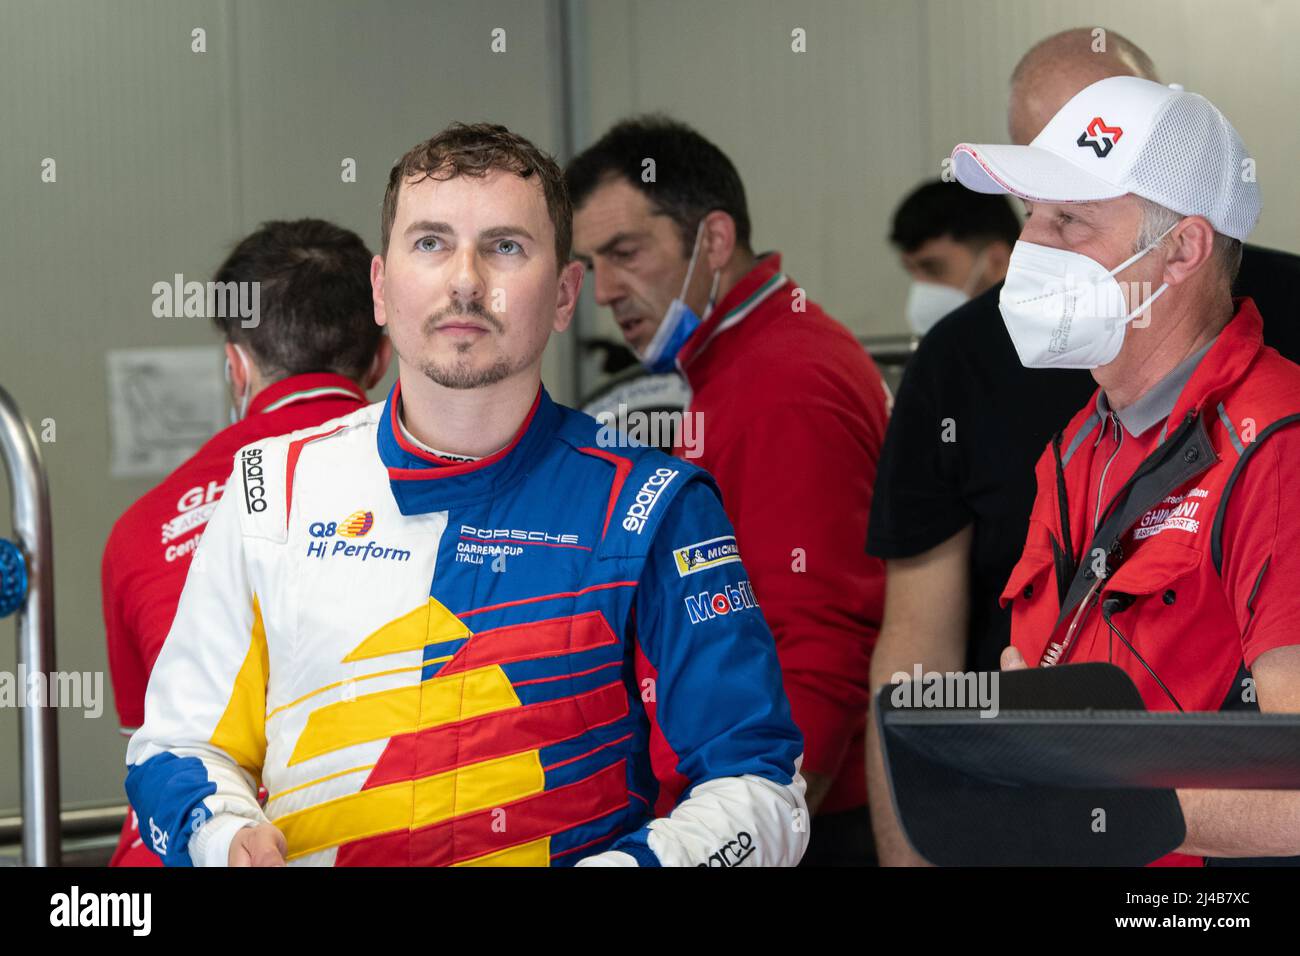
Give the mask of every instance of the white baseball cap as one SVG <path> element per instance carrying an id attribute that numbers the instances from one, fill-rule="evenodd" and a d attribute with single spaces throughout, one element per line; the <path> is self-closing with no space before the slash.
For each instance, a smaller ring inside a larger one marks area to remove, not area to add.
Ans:
<path id="1" fill-rule="evenodd" d="M 1069 100 L 1028 146 L 959 143 L 951 154 L 956 177 L 965 187 L 981 193 L 1009 193 L 1032 202 L 1061 203 L 1101 201 L 1133 193 L 1182 214 L 1204 216 L 1217 232 L 1244 241 L 1255 225 L 1260 211 L 1259 193 L 1242 139 L 1221 112 L 1203 96 L 1140 78 L 1119 75 L 1094 82 Z"/>

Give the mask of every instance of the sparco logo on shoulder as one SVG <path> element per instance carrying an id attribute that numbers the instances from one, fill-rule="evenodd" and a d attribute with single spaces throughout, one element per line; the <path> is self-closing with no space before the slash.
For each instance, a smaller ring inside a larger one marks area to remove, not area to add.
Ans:
<path id="1" fill-rule="evenodd" d="M 246 511 L 260 513 L 266 509 L 267 505 L 265 498 L 265 480 L 262 465 L 262 452 L 258 447 L 243 450 L 240 455 Z"/>
<path id="2" fill-rule="evenodd" d="M 664 490 L 679 474 L 678 470 L 660 467 L 644 483 L 627 511 L 622 523 L 624 529 L 638 534 L 642 532 L 650 514 Z"/>

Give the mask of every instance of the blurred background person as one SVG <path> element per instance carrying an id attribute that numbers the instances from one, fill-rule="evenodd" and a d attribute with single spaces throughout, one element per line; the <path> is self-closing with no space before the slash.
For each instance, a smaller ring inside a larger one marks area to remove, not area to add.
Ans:
<path id="1" fill-rule="evenodd" d="M 890 238 L 911 281 L 906 306 L 907 323 L 914 336 L 921 337 L 945 315 L 999 283 L 1005 277 L 1010 254 L 1020 230 L 1020 223 L 1006 196 L 984 194 L 953 187 L 958 184 L 937 179 L 920 185 L 901 202 L 893 217 Z"/>
<path id="2" fill-rule="evenodd" d="M 574 206 L 574 253 L 591 270 L 596 302 L 611 309 L 627 342 L 650 371 L 681 370 L 693 394 L 687 414 L 695 417 L 701 455 L 693 460 L 717 479 L 754 591 L 776 639 L 787 694 L 805 741 L 803 770 L 812 825 L 806 865 L 866 864 L 874 861 L 864 789 L 864 734 L 870 655 L 879 624 L 884 565 L 861 551 L 876 463 L 887 417 L 885 388 L 873 361 L 848 331 L 816 305 L 783 271 L 780 252 L 754 253 L 745 190 L 734 164 L 715 145 L 686 125 L 659 115 L 622 120 L 568 165 L 567 177 Z M 646 157 L 654 159 L 655 177 L 642 176 Z"/>
<path id="3" fill-rule="evenodd" d="M 384 378 L 391 355 L 391 345 L 374 319 L 369 278 L 371 252 L 357 234 L 320 219 L 268 222 L 238 243 L 214 276 L 215 283 L 259 283 L 260 320 L 246 328 L 238 317 L 212 319 L 223 339 L 232 406 L 232 422 L 132 506 L 116 521 L 104 551 L 101 576 L 104 619 L 114 696 L 122 734 L 128 737 L 143 723 L 145 692 L 150 674 L 170 628 L 198 541 L 232 471 L 234 452 L 253 441 L 321 424 L 367 405 L 366 392 Z M 126 820 L 110 866 L 161 866 L 160 858 L 142 843 L 133 811 Z"/>

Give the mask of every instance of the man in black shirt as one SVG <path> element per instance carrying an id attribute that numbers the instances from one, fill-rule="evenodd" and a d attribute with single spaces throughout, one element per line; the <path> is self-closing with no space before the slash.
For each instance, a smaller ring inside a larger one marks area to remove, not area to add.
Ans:
<path id="1" fill-rule="evenodd" d="M 967 189 L 956 190 L 939 178 L 922 183 L 906 196 L 894 213 L 890 241 L 899 254 L 900 262 L 912 281 L 906 305 L 906 318 L 913 334 L 921 338 L 945 315 L 1003 280 L 1007 272 L 1010 256 L 1020 231 L 1020 223 L 1006 195 L 980 193 Z"/>
<path id="2" fill-rule="evenodd" d="M 1000 284 L 941 319 L 922 340 L 899 388 L 881 457 L 870 519 L 867 551 L 888 561 L 884 621 L 872 661 L 873 687 L 919 663 L 924 671 L 998 670 L 1000 652 L 1009 643 L 1009 614 L 998 607 L 997 598 L 1022 551 L 1036 490 L 1033 466 L 1049 440 L 1092 397 L 1097 385 L 1088 370 L 1026 369 L 1020 363 L 998 310 Z M 1009 124 L 1014 142 L 1027 144 L 1058 109 L 1079 90 L 1105 76 L 1134 75 L 1156 80 L 1150 58 L 1127 39 L 1108 31 L 1108 53 L 1094 52 L 1094 31 L 1083 28 L 1051 36 L 1030 50 L 1013 72 Z M 1295 289 L 1300 289 L 1300 257 L 1246 245 L 1234 294 L 1253 297 L 1263 317 L 1265 342 L 1292 360 L 1300 359 L 1300 326 Z M 868 790 L 880 862 L 887 866 L 921 862 L 899 831 L 885 785 L 875 729 L 869 729 Z"/>

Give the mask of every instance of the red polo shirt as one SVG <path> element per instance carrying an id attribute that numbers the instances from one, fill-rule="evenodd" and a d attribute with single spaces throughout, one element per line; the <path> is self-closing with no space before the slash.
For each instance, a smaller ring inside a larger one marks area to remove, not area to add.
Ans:
<path id="1" fill-rule="evenodd" d="M 870 697 L 870 660 L 883 612 L 884 563 L 863 551 L 878 458 L 887 423 L 886 388 L 871 358 L 848 330 L 831 318 L 781 271 L 781 257 L 774 253 L 761 257 L 685 344 L 678 362 L 693 392 L 689 411 L 701 416 L 702 455 L 692 460 L 710 471 L 720 487 L 755 594 L 773 632 L 794 717 L 805 738 L 803 768 L 835 779 L 820 811 L 830 813 L 865 806 L 865 720 Z"/>
<path id="2" fill-rule="evenodd" d="M 247 418 L 222 430 L 153 489 L 136 501 L 118 520 L 110 533 L 102 561 L 102 593 L 110 671 L 122 732 L 128 736 L 143 722 L 145 693 L 149 676 L 172 623 L 196 545 L 232 471 L 234 452 L 247 443 L 309 427 L 351 413 L 367 402 L 365 394 L 355 382 L 329 372 L 292 376 L 266 387 L 251 400 Z M 129 815 L 111 865 L 161 865 L 157 856 L 140 843 L 133 813 Z"/>
<path id="3" fill-rule="evenodd" d="M 1012 602 L 1012 641 L 1030 666 L 1110 660 L 1130 674 L 1150 711 L 1174 711 L 1173 696 L 1185 711 L 1217 711 L 1241 691 L 1239 667 L 1251 668 L 1264 651 L 1300 643 L 1294 624 L 1300 613 L 1300 526 L 1287 511 L 1289 475 L 1300 455 L 1300 369 L 1263 344 L 1261 319 L 1251 299 L 1238 299 L 1234 316 L 1209 345 L 1187 359 L 1128 407 L 1114 414 L 1100 391 L 1063 431 L 1063 480 L 1058 478 L 1050 447 L 1039 461 L 1038 490 L 1024 554 L 1002 592 L 1002 603 Z M 1205 465 L 1137 516 L 1119 538 L 1112 572 L 1096 585 L 1102 598 L 1084 602 L 1057 624 L 1060 608 L 1051 542 L 1063 541 L 1058 484 L 1065 489 L 1074 556 L 1082 565 L 1091 557 L 1082 553 L 1117 495 L 1141 464 L 1180 428 L 1194 409 L 1207 430 L 1211 456 L 1183 456 L 1184 463 Z M 1130 595 L 1135 601 L 1112 615 L 1112 622 L 1141 655 L 1142 661 L 1111 633 L 1098 606 L 1112 593 Z M 1201 859 L 1172 853 L 1157 864 L 1197 865 Z M 1077 628 L 1069 638 L 1069 622 L 1078 616 Z M 1214 566 L 1216 547 L 1221 557 L 1221 571 Z M 1148 672 L 1158 673 L 1169 694 Z"/>

